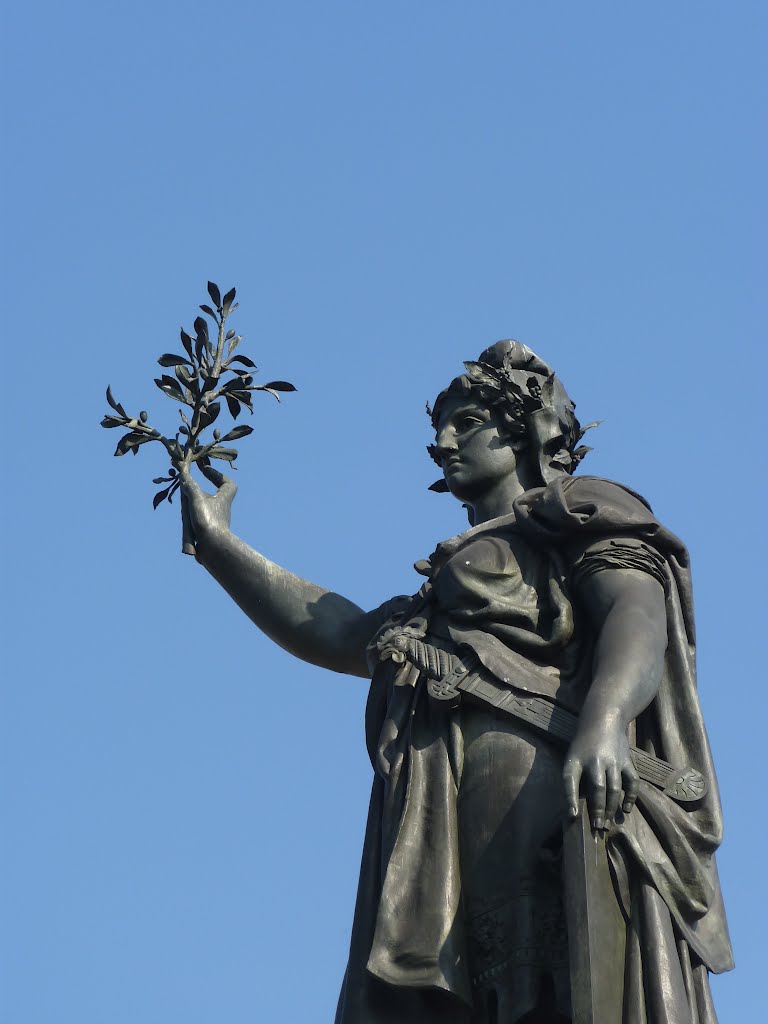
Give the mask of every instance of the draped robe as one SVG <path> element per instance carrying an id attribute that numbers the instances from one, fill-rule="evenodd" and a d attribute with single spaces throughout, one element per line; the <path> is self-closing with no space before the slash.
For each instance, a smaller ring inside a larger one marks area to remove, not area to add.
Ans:
<path id="1" fill-rule="evenodd" d="M 622 486 L 595 477 L 564 477 L 520 496 L 512 512 L 445 541 L 416 569 L 430 578 L 417 597 L 391 600 L 381 608 L 381 630 L 410 621 L 422 622 L 428 642 L 459 655 L 472 651 L 495 680 L 578 713 L 590 684 L 595 636 L 579 600 L 579 582 L 590 573 L 626 569 L 649 572 L 665 587 L 668 643 L 658 695 L 631 727 L 631 743 L 677 766 L 694 766 L 708 778 L 708 792 L 698 804 L 682 806 L 641 780 L 636 808 L 627 816 L 618 813 L 606 840 L 615 894 L 626 924 L 623 1024 L 716 1024 L 707 973 L 729 970 L 733 963 L 714 857 L 723 833 L 718 791 L 696 690 L 694 626 L 688 556 L 683 544 L 657 521 L 645 500 Z M 515 1024 L 523 1020 L 570 1020 L 567 938 L 562 907 L 561 825 L 565 808 L 561 775 L 563 751 L 526 726 L 489 709 L 465 706 L 447 714 L 433 705 L 417 668 L 375 662 L 365 724 L 374 777 L 348 965 L 337 1011 L 336 1024 Z"/>

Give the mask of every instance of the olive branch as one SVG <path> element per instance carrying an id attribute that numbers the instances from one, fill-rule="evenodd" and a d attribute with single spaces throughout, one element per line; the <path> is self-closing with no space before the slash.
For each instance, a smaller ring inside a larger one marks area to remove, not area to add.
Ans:
<path id="1" fill-rule="evenodd" d="M 166 373 L 154 381 L 162 392 L 189 410 L 179 409 L 181 424 L 173 437 L 167 437 L 149 424 L 147 411 L 141 411 L 137 417 L 129 416 L 107 387 L 106 399 L 113 412 L 102 419 L 101 426 L 105 428 L 129 428 L 117 443 L 114 455 L 136 454 L 141 446 L 155 440 L 165 447 L 172 463 L 167 476 L 154 477 L 153 484 L 168 484 L 153 496 L 153 509 L 172 498 L 181 485 L 180 471 L 196 464 L 203 470 L 210 468 L 212 459 L 233 463 L 239 452 L 234 448 L 225 446 L 224 442 L 237 440 L 253 432 L 253 427 L 244 424 L 236 425 L 223 435 L 218 427 L 213 427 L 211 441 L 202 440 L 203 432 L 212 427 L 221 413 L 223 400 L 232 419 L 236 419 L 244 406 L 253 414 L 252 393 L 263 390 L 280 401 L 279 393 L 295 391 L 295 386 L 285 381 L 274 381 L 260 385 L 254 384 L 255 363 L 247 356 L 235 353 L 243 336 L 226 327 L 229 316 L 240 304 L 235 302 L 236 291 L 233 287 L 223 297 L 216 283 L 208 282 L 207 290 L 213 305 L 202 304 L 199 309 L 215 324 L 215 342 L 203 315 L 194 320 L 194 337 L 181 328 L 180 337 L 185 354 L 164 353 L 157 359 L 161 367 L 173 369 L 174 377 Z M 194 553 L 194 545 L 181 501 L 184 523 L 183 552 Z"/>

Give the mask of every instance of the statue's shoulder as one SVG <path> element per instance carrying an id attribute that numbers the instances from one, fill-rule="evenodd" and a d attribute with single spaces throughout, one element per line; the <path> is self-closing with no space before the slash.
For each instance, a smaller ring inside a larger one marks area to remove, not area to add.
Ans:
<path id="1" fill-rule="evenodd" d="M 561 484 L 564 497 L 569 506 L 576 507 L 592 503 L 599 506 L 612 506 L 645 519 L 655 518 L 650 502 L 642 495 L 623 483 L 595 476 L 568 476 L 563 480 L 550 484 L 542 490 L 557 489 L 557 484 Z"/>
<path id="2" fill-rule="evenodd" d="M 655 519 L 650 503 L 641 495 L 624 484 L 594 476 L 574 476 L 564 474 L 546 485 L 526 491 L 515 503 L 515 512 L 519 522 L 529 520 L 574 526 L 608 515 L 614 520 L 645 522 Z"/>
<path id="3" fill-rule="evenodd" d="M 545 486 L 527 491 L 515 502 L 516 527 L 533 539 L 557 544 L 580 543 L 597 537 L 639 537 L 684 561 L 688 558 L 683 543 L 657 519 L 648 501 L 642 496 L 624 484 L 594 476 L 572 476 L 565 474 Z"/>

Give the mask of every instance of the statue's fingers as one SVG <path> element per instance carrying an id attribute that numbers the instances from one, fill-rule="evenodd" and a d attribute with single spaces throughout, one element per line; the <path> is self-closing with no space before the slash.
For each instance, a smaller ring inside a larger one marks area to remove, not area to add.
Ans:
<path id="1" fill-rule="evenodd" d="M 630 813 L 634 806 L 638 795 L 639 778 L 634 767 L 630 765 L 624 768 L 622 772 L 622 777 L 624 792 L 624 797 L 622 809 L 625 814 Z"/>
<path id="2" fill-rule="evenodd" d="M 572 817 L 576 817 L 578 813 L 579 794 L 579 790 L 582 772 L 582 766 L 579 761 L 568 759 L 564 767 L 563 776 L 568 812 Z"/>
<path id="3" fill-rule="evenodd" d="M 201 468 L 202 472 L 207 479 L 217 487 L 219 494 L 227 500 L 231 502 L 234 498 L 237 491 L 237 486 L 233 481 L 220 471 L 212 466 L 208 465 Z"/>
<path id="4" fill-rule="evenodd" d="M 211 465 L 204 465 L 199 467 L 202 474 L 212 483 L 218 488 L 222 483 L 224 478 L 224 474 Z"/>
<path id="5" fill-rule="evenodd" d="M 621 774 L 616 764 L 611 764 L 606 771 L 606 784 L 605 817 L 606 823 L 613 820 L 619 808 L 621 796 Z"/>
<path id="6" fill-rule="evenodd" d="M 591 822 L 594 829 L 598 830 L 603 828 L 605 819 L 606 797 L 606 777 L 605 768 L 598 762 L 590 766 L 587 775 L 587 803 Z"/>

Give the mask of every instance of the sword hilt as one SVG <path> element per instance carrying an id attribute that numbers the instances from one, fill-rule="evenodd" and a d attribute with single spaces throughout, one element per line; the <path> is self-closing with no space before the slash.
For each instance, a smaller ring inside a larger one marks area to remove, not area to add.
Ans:
<path id="1" fill-rule="evenodd" d="M 441 708 L 446 711 L 458 707 L 461 701 L 461 691 L 454 685 L 457 680 L 451 679 L 452 673 L 450 675 L 441 680 L 429 679 L 427 683 L 427 689 L 430 697 L 437 702 Z"/>

